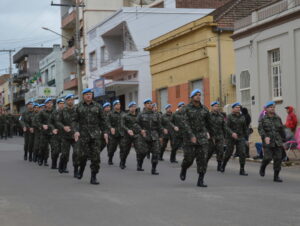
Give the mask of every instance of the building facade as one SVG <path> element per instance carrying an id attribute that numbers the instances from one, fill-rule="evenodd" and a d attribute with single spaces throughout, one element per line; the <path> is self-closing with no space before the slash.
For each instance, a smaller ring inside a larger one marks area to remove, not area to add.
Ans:
<path id="1" fill-rule="evenodd" d="M 149 53 L 143 49 L 149 45 L 150 40 L 181 25 L 206 15 L 212 10 L 208 9 L 191 9 L 159 8 L 153 9 L 147 8 L 123 8 L 87 33 L 89 42 L 88 41 L 87 49 L 89 56 L 87 60 L 89 72 L 88 77 L 88 83 L 89 87 L 94 87 L 94 81 L 100 79 L 105 79 L 105 91 L 113 94 L 114 98 L 119 98 L 124 107 L 131 101 L 136 101 L 140 107 L 143 107 L 143 99 L 151 97 L 152 93 L 151 84 L 151 76 L 149 64 Z"/>
<path id="2" fill-rule="evenodd" d="M 300 76 L 300 0 L 282 0 L 253 12 L 250 16 L 244 18 L 235 24 L 236 29 L 233 37 L 236 57 L 237 95 L 238 100 L 251 109 L 251 113 L 253 120 L 253 126 L 257 127 L 259 114 L 262 110 L 265 103 L 270 100 L 276 101 L 277 107 L 277 112 L 285 121 L 286 115 L 284 107 L 293 105 L 299 118 L 300 108 L 299 98 Z"/>

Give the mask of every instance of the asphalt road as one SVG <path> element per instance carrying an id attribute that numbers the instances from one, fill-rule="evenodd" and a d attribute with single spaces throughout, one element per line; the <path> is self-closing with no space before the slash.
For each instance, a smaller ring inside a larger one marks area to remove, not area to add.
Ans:
<path id="1" fill-rule="evenodd" d="M 279 184 L 272 181 L 273 175 L 271 165 L 268 169 L 266 177 L 261 179 L 258 175 L 258 163 L 247 163 L 246 169 L 250 175 L 246 177 L 238 176 L 238 160 L 230 160 L 226 173 L 222 174 L 215 171 L 216 165 L 214 159 L 210 162 L 206 180 L 209 188 L 199 188 L 195 186 L 197 178 L 195 165 L 189 170 L 187 179 L 184 183 L 179 180 L 180 164 L 171 165 L 168 161 L 160 162 L 158 168 L 160 175 L 155 177 L 150 174 L 150 164 L 147 160 L 144 167 L 146 172 L 137 172 L 134 152 L 130 155 L 126 170 L 120 170 L 115 158 L 115 166 L 108 166 L 106 162 L 106 152 L 102 153 L 102 167 L 99 179 L 101 183 L 99 186 L 89 185 L 90 172 L 88 168 L 85 173 L 84 178 L 80 180 L 74 179 L 71 174 L 67 175 L 61 175 L 57 172 L 22 160 L 22 138 L 16 138 L 6 141 L 0 141 L 0 226 L 152 226 L 210 226 L 231 225 L 252 226 L 256 225 L 271 226 L 300 226 L 300 170 L 296 168 L 284 168 L 281 175 L 285 183 Z"/>

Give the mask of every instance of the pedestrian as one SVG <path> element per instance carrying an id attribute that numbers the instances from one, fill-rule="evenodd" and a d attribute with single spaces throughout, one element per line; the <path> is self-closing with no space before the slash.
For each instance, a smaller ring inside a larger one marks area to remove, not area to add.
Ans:
<path id="1" fill-rule="evenodd" d="M 27 101 L 26 108 L 27 108 L 23 114 L 21 116 L 19 120 L 22 126 L 24 134 L 24 160 L 26 161 L 28 157 L 28 152 L 29 154 L 29 160 L 31 163 L 32 159 L 33 150 L 34 138 L 34 134 L 32 121 L 34 112 L 33 111 L 33 103 L 34 102 L 30 101 L 28 103 Z"/>
<path id="2" fill-rule="evenodd" d="M 108 163 L 109 165 L 113 165 L 113 157 L 119 145 L 120 148 L 120 142 L 123 135 L 123 132 L 121 128 L 121 118 L 123 114 L 121 110 L 121 104 L 119 100 L 115 100 L 113 103 L 113 110 L 108 116 L 107 121 L 110 133 L 109 132 L 108 151 L 108 158 L 109 156 Z M 120 161 L 120 168 L 121 166 L 121 159 Z"/>
<path id="3" fill-rule="evenodd" d="M 274 182 L 283 182 L 279 175 L 281 169 L 282 155 L 282 148 L 285 137 L 284 128 L 281 118 L 276 114 L 275 109 L 275 102 L 271 101 L 265 105 L 266 111 L 266 115 L 260 120 L 258 130 L 261 137 L 263 141 L 264 150 L 264 154 L 260 169 L 260 176 L 265 177 L 265 170 L 268 164 L 273 160 L 274 176 Z"/>
<path id="4" fill-rule="evenodd" d="M 207 159 L 209 144 L 209 138 L 210 118 L 209 111 L 206 106 L 201 103 L 201 98 L 202 92 L 200 89 L 196 89 L 191 92 L 190 97 L 191 101 L 183 110 L 184 120 L 181 129 L 183 130 L 184 138 L 184 158 L 181 167 L 180 179 L 184 181 L 186 178 L 187 169 L 192 165 L 196 158 L 198 178 L 197 186 L 202 187 L 208 187 L 204 182 L 204 177 L 206 172 L 207 166 Z"/>
<path id="5" fill-rule="evenodd" d="M 226 122 L 228 130 L 227 145 L 227 149 L 224 156 L 221 169 L 221 172 L 225 172 L 225 169 L 228 162 L 234 150 L 234 147 L 236 147 L 237 152 L 239 156 L 240 168 L 240 175 L 243 176 L 248 176 L 248 175 L 245 171 L 245 167 L 246 155 L 245 151 L 246 143 L 246 139 L 248 132 L 246 121 L 245 117 L 241 114 L 241 105 L 239 102 L 235 102 L 237 103 L 232 104 L 232 113 L 228 115 L 227 122 Z"/>
<path id="6" fill-rule="evenodd" d="M 74 178 L 77 178 L 78 174 L 78 163 L 77 156 L 78 154 L 77 145 L 74 139 L 75 124 L 76 114 L 76 108 L 74 104 L 74 94 L 70 94 L 65 97 L 65 104 L 66 106 L 59 112 L 58 117 L 57 123 L 56 123 L 60 133 L 61 133 L 61 153 L 59 161 L 58 168 L 59 173 L 66 173 L 68 172 L 67 167 L 69 160 L 71 146 L 73 151 L 72 156 L 72 160 L 74 171 L 73 169 L 73 174 Z"/>
<path id="7" fill-rule="evenodd" d="M 91 162 L 90 166 L 91 170 L 91 176 L 90 183 L 94 185 L 98 185 L 97 174 L 99 173 L 100 165 L 101 131 L 104 132 L 104 136 L 107 143 L 108 141 L 108 134 L 107 136 L 108 128 L 106 118 L 105 118 L 102 107 L 96 102 L 93 99 L 93 89 L 87 88 L 82 91 L 83 99 L 76 108 L 76 112 L 74 122 L 75 133 L 74 134 L 74 138 L 76 142 L 79 141 L 78 146 L 78 156 L 77 158 L 79 167 L 79 171 L 77 177 L 78 179 L 82 179 L 83 175 L 86 165 L 88 158 Z"/>
<path id="8" fill-rule="evenodd" d="M 175 127 L 174 128 L 174 132 L 172 136 L 171 137 L 171 149 L 170 162 L 173 163 L 178 163 L 177 159 L 176 161 L 176 156 L 177 152 L 181 147 L 182 149 L 183 141 L 183 135 L 182 130 L 178 129 L 180 128 L 180 123 L 184 122 L 183 121 L 183 111 L 182 111 L 185 105 L 184 101 L 177 104 L 177 110 L 172 114 L 171 121 Z"/>
<path id="9" fill-rule="evenodd" d="M 288 115 L 287 116 L 285 125 L 287 129 L 288 128 L 291 129 L 294 134 L 298 123 L 296 114 L 294 112 L 294 108 L 292 106 L 288 106 L 284 108 L 286 109 Z"/>
<path id="10" fill-rule="evenodd" d="M 40 132 L 39 152 L 39 162 L 38 162 L 40 166 L 44 164 L 44 166 L 48 166 L 49 151 L 49 147 L 51 139 L 51 129 L 49 126 L 49 120 L 53 110 L 53 101 L 51 98 L 47 98 L 44 102 L 44 110 L 41 110 L 38 114 L 37 119 L 37 123 L 41 133 Z"/>
<path id="11" fill-rule="evenodd" d="M 208 162 L 214 153 L 216 153 L 217 165 L 217 171 L 221 171 L 221 167 L 224 154 L 224 152 L 225 138 L 228 131 L 226 124 L 225 119 L 223 115 L 220 111 L 220 104 L 217 100 L 211 103 L 210 121 L 211 120 L 210 134 L 211 136 L 209 142 L 209 149 L 207 161 Z"/>
<path id="12" fill-rule="evenodd" d="M 137 119 L 137 106 L 136 102 L 132 101 L 128 105 L 129 110 L 128 113 L 122 115 L 121 122 L 121 128 L 123 131 L 123 137 L 121 138 L 120 149 L 120 157 L 121 161 L 120 168 L 125 170 L 126 166 L 126 161 L 132 146 L 135 148 L 136 152 L 138 151 L 138 141 L 139 143 L 141 138 L 138 129 L 135 127 Z"/>
<path id="13" fill-rule="evenodd" d="M 162 141 L 162 131 L 161 118 L 159 113 L 153 111 L 152 102 L 151 98 L 144 100 L 144 108 L 142 112 L 137 116 L 137 121 L 136 126 L 138 130 L 141 135 L 141 139 L 138 145 L 138 150 L 137 154 L 138 162 L 138 171 L 143 171 L 142 167 L 144 159 L 149 152 L 152 153 L 152 157 L 151 161 L 152 165 L 151 175 L 160 175 L 157 171 L 158 160 L 160 153 L 160 144 Z"/>
<path id="14" fill-rule="evenodd" d="M 105 102 L 103 105 L 103 109 L 105 118 L 108 120 L 108 115 L 110 114 L 111 110 L 111 103 L 109 102 Z M 105 140 L 104 138 L 104 134 L 102 132 L 101 137 L 101 152 L 103 151 L 105 147 L 109 146 L 108 145 Z M 108 147 L 107 149 L 107 155 L 108 153 Z"/>

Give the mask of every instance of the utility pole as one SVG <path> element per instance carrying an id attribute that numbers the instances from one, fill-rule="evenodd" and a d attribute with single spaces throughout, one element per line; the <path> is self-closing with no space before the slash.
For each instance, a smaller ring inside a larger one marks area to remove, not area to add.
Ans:
<path id="1" fill-rule="evenodd" d="M 12 52 L 16 51 L 12 49 L 8 49 L 10 50 L 0 50 L 0 52 L 8 52 L 9 54 L 9 72 L 10 76 L 9 83 L 10 101 L 10 113 L 13 114 L 13 87 L 12 83 L 13 79 L 12 70 Z"/>
<path id="2" fill-rule="evenodd" d="M 75 7 L 76 16 L 75 34 L 75 45 L 76 71 L 78 84 L 77 86 L 78 92 L 78 96 L 81 101 L 82 96 L 79 94 L 81 94 L 83 85 L 82 84 L 81 71 L 80 66 L 82 62 L 81 56 L 80 37 L 80 29 L 79 12 L 79 8 L 81 7 L 85 7 L 85 5 L 79 3 L 79 0 L 76 0 L 75 5 L 73 4 L 55 4 L 52 2 L 51 1 L 51 6 L 70 7 Z"/>

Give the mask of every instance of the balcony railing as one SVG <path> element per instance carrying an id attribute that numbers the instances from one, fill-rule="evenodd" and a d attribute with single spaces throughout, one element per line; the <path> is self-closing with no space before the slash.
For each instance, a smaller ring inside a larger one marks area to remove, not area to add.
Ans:
<path id="1" fill-rule="evenodd" d="M 119 55 L 114 56 L 107 59 L 105 59 L 101 60 L 101 66 L 103 67 L 108 65 L 117 61 L 119 62 L 119 65 L 121 65 L 121 59 L 123 58 L 123 54 L 119 54 Z"/>
<path id="2" fill-rule="evenodd" d="M 74 47 L 67 48 L 63 53 L 63 60 L 70 60 L 74 59 L 75 55 L 75 47 L 73 46 Z"/>
<path id="3" fill-rule="evenodd" d="M 281 1 L 276 4 L 274 4 L 268 7 L 262 9 L 257 12 L 258 14 L 258 21 L 260 21 L 275 15 L 280 13 L 288 9 L 288 1 Z"/>
<path id="4" fill-rule="evenodd" d="M 62 28 L 68 28 L 75 27 L 76 13 L 76 11 L 74 10 L 70 11 L 72 12 L 67 12 L 64 16 L 63 14 L 62 21 Z"/>

